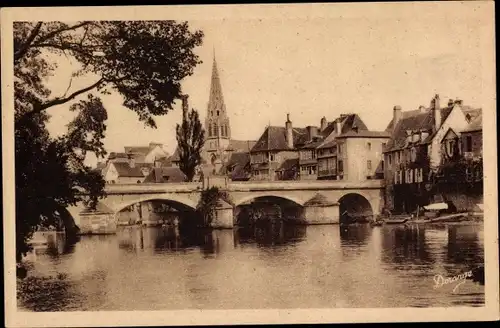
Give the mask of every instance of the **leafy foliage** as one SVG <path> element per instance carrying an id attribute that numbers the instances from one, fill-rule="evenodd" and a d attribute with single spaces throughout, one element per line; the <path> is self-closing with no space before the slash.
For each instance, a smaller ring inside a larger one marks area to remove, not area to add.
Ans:
<path id="1" fill-rule="evenodd" d="M 199 203 L 196 210 L 199 216 L 203 221 L 204 226 L 210 226 L 213 221 L 215 217 L 215 211 L 217 207 L 217 204 L 220 199 L 230 204 L 234 204 L 226 192 L 222 191 L 217 187 L 211 187 L 202 191 Z"/>
<path id="2" fill-rule="evenodd" d="M 201 152 L 205 139 L 205 132 L 201 123 L 198 112 L 193 109 L 188 115 L 187 119 L 183 119 L 182 125 L 177 124 L 176 131 L 176 139 L 177 139 L 181 171 L 186 175 L 188 181 L 192 181 L 195 175 L 197 167 L 201 164 L 202 159 L 201 156 Z"/>
<path id="3" fill-rule="evenodd" d="M 181 80 L 192 74 L 194 68 L 200 61 L 193 50 L 202 43 L 203 35 L 201 31 L 190 32 L 187 22 L 163 21 L 83 21 L 70 24 L 61 22 L 14 22 L 14 59 L 16 203 L 17 262 L 30 250 L 27 242 L 40 224 L 49 224 L 53 217 L 69 205 L 82 201 L 90 208 L 95 208 L 99 198 L 104 196 L 104 182 L 100 173 L 85 165 L 84 161 L 89 152 L 102 159 L 106 154 L 102 141 L 105 136 L 107 112 L 99 95 L 105 95 L 113 91 L 118 92 L 124 99 L 124 106 L 138 114 L 139 120 L 152 127 L 156 127 L 154 116 L 167 114 L 181 93 Z M 63 95 L 54 95 L 46 79 L 55 76 L 60 58 L 66 58 L 74 64 L 75 70 L 68 82 L 68 87 Z M 56 114 L 65 108 L 75 113 L 75 118 L 69 125 L 66 135 L 55 138 L 50 136 L 46 126 L 50 117 L 49 110 Z M 72 88 L 73 80 L 80 78 L 90 82 L 79 89 Z"/>
<path id="4" fill-rule="evenodd" d="M 72 292 L 70 282 L 64 274 L 59 273 L 56 277 L 35 277 L 33 276 L 17 281 L 17 298 L 24 307 L 34 311 L 58 311 L 63 310 L 68 303 L 68 300 L 75 297 Z"/>

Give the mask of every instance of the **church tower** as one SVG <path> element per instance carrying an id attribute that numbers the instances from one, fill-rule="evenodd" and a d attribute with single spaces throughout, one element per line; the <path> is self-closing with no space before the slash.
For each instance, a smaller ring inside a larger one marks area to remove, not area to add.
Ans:
<path id="1" fill-rule="evenodd" d="M 206 139 L 205 146 L 208 152 L 222 153 L 229 145 L 231 137 L 231 132 L 229 120 L 224 102 L 223 94 L 217 64 L 214 53 L 209 99 L 207 107 L 207 113 L 205 123 L 205 127 Z"/>

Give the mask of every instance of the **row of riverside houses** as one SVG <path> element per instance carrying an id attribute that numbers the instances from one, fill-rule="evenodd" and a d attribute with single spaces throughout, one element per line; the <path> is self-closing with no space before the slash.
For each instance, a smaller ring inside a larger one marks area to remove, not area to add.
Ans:
<path id="1" fill-rule="evenodd" d="M 383 168 L 383 147 L 390 138 L 390 134 L 384 131 L 370 131 L 357 114 L 343 114 L 330 123 L 324 116 L 321 120 L 320 127 L 310 126 L 303 128 L 293 128 L 289 114 L 284 127 L 268 126 L 250 152 L 250 171 L 252 180 L 301 180 L 322 179 L 356 181 L 370 179 L 382 178 Z"/>
<path id="2" fill-rule="evenodd" d="M 151 142 L 148 146 L 124 146 L 124 152 L 111 152 L 106 161 L 98 163 L 97 167 L 101 172 L 106 183 L 111 184 L 150 183 L 175 182 L 180 182 L 185 181 L 185 176 L 179 168 L 172 167 L 170 157 L 167 151 L 164 150 L 163 144 Z"/>
<path id="3" fill-rule="evenodd" d="M 478 210 L 478 204 L 483 204 L 483 170 L 482 147 L 482 109 L 464 105 L 461 100 L 449 100 L 446 106 L 440 106 L 439 94 L 432 99 L 429 107 L 420 106 L 418 110 L 404 111 L 398 106 L 394 107 L 393 118 L 385 130 L 392 135 L 384 150 L 386 197 L 385 202 L 387 209 L 397 213 L 412 213 L 418 206 L 434 202 L 446 202 L 460 211 L 467 210 Z"/>

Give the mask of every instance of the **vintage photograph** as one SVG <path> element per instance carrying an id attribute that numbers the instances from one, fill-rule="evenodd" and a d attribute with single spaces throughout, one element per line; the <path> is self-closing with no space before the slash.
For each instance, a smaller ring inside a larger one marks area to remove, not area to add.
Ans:
<path id="1" fill-rule="evenodd" d="M 3 127 L 10 128 L 11 151 L 11 175 L 4 174 L 4 184 L 12 183 L 10 224 L 3 232 L 12 236 L 12 298 L 17 314 L 102 311 L 243 310 L 447 308 L 486 308 L 489 280 L 498 287 L 498 261 L 486 261 L 485 247 L 496 238 L 496 172 L 486 181 L 486 162 L 496 170 L 495 98 L 492 24 L 491 3 L 407 3 L 267 6 L 254 5 L 227 7 L 143 7 L 151 16 L 106 14 L 104 9 L 90 8 L 88 17 L 71 8 L 57 20 L 39 14 L 17 19 L 2 12 L 2 77 L 9 76 L 11 84 L 2 82 L 2 92 L 11 98 L 2 103 Z M 202 10 L 219 13 L 205 17 Z M 484 274 L 491 269 L 497 276 Z"/>

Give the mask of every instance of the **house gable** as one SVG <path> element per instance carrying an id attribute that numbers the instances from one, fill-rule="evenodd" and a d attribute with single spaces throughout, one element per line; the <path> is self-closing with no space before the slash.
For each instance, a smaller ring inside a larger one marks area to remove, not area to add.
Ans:
<path id="1" fill-rule="evenodd" d="M 454 105 L 451 111 L 448 115 L 444 120 L 441 126 L 434 134 L 430 143 L 428 150 L 428 154 L 430 161 L 430 167 L 433 169 L 437 169 L 441 163 L 442 158 L 441 149 L 441 144 L 443 140 L 448 133 L 450 129 L 455 133 L 455 131 L 461 131 L 465 129 L 468 125 L 468 123 L 464 113 L 459 105 Z"/>

